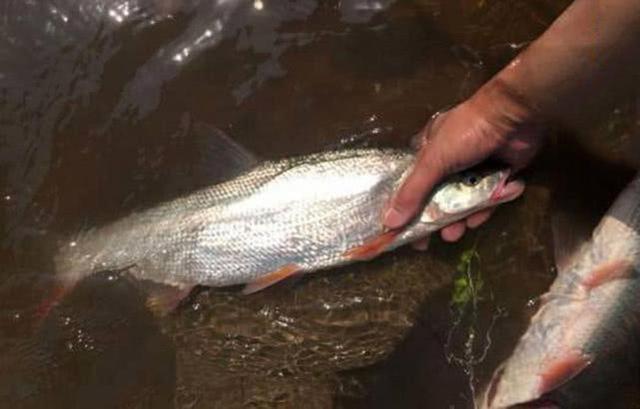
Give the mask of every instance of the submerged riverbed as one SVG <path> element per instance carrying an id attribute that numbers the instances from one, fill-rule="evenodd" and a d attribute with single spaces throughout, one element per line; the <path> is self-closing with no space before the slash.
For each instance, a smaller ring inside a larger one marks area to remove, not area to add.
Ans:
<path id="1" fill-rule="evenodd" d="M 280 158 L 345 145 L 404 146 L 432 114 L 463 100 L 551 23 L 570 1 L 498 0 L 345 0 L 341 1 L 231 0 L 52 0 L 30 1 L 7 0 L 0 7 L 0 266 L 0 398 L 10 408 L 473 408 L 471 397 L 511 349 L 555 274 L 550 218 L 555 205 L 574 206 L 584 224 L 596 221 L 631 174 L 627 169 L 605 165 L 602 161 L 631 164 L 638 158 L 627 156 L 638 121 L 634 101 L 621 100 L 616 109 L 573 129 L 550 130 L 550 143 L 534 166 L 523 175 L 530 185 L 522 199 L 499 210 L 490 222 L 455 245 L 433 240 L 428 253 L 404 248 L 370 262 L 323 272 L 249 296 L 239 295 L 236 289 L 198 289 L 169 317 L 154 317 L 145 307 L 144 288 L 117 272 L 104 272 L 84 281 L 43 320 L 38 319 L 39 308 L 54 286 L 52 257 L 59 241 L 80 229 L 107 223 L 131 212 L 207 185 L 218 170 L 207 158 L 206 137 L 195 131 L 202 122 L 220 129 L 261 158 Z M 640 379 L 619 379 L 607 400 L 609 407 L 639 408 Z"/>

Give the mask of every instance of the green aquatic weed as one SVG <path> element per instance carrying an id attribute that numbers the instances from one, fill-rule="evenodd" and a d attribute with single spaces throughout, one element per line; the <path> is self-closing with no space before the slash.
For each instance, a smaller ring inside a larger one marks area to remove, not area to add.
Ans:
<path id="1" fill-rule="evenodd" d="M 456 268 L 457 276 L 454 280 L 451 301 L 451 305 L 460 311 L 462 310 L 471 302 L 475 305 L 480 299 L 480 294 L 483 288 L 484 284 L 479 268 L 480 258 L 475 246 L 462 252 Z"/>
<path id="2" fill-rule="evenodd" d="M 448 334 L 445 346 L 445 355 L 448 361 L 460 367 L 468 377 L 468 384 L 470 396 L 476 396 L 476 386 L 475 367 L 484 361 L 491 346 L 491 332 L 495 323 L 502 314 L 499 308 L 494 312 L 488 325 L 481 320 L 479 312 L 480 308 L 480 301 L 483 301 L 484 282 L 481 272 L 480 255 L 475 246 L 462 252 L 456 266 L 456 276 L 453 283 L 453 288 L 450 302 L 452 315 L 452 324 Z M 492 298 L 490 293 L 488 299 Z"/>

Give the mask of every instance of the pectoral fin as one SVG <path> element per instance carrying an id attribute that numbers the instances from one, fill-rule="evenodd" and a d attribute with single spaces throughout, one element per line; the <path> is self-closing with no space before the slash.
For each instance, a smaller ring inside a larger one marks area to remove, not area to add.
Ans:
<path id="1" fill-rule="evenodd" d="M 68 294 L 74 289 L 76 282 L 70 283 L 56 283 L 49 293 L 47 295 L 37 306 L 34 314 L 36 326 L 39 326 L 50 314 L 53 309 L 57 307 L 66 296 Z"/>
<path id="2" fill-rule="evenodd" d="M 558 388 L 576 376 L 591 364 L 591 359 L 587 356 L 579 352 L 574 351 L 570 351 L 561 356 L 547 363 L 544 370 L 540 375 L 541 380 L 539 390 L 541 396 Z"/>
<path id="3" fill-rule="evenodd" d="M 397 230 L 390 230 L 375 237 L 359 246 L 353 248 L 345 252 L 344 256 L 349 259 L 356 260 L 367 260 L 375 257 L 385 251 L 398 235 L 401 231 Z"/>
<path id="4" fill-rule="evenodd" d="M 601 264 L 591 271 L 588 277 L 583 281 L 583 285 L 590 289 L 592 289 L 613 280 L 620 279 L 631 278 L 635 273 L 632 263 L 627 260 L 613 260 Z"/>
<path id="5" fill-rule="evenodd" d="M 261 290 L 298 273 L 301 269 L 300 267 L 294 264 L 289 264 L 277 270 L 264 275 L 247 284 L 242 291 L 243 294 L 251 294 Z"/>

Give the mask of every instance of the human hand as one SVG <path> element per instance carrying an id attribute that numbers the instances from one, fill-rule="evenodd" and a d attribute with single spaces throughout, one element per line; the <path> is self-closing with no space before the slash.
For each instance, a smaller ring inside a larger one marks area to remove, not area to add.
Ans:
<path id="1" fill-rule="evenodd" d="M 490 157 L 494 157 L 509 165 L 516 171 L 528 165 L 539 149 L 542 143 L 542 128 L 534 118 L 534 112 L 515 97 L 507 92 L 498 84 L 488 84 L 471 98 L 449 111 L 434 117 L 422 131 L 422 143 L 412 170 L 392 199 L 384 216 L 384 224 L 389 228 L 397 228 L 407 223 L 417 212 L 424 198 L 444 177 L 477 164 Z M 441 236 L 446 241 L 455 241 L 461 238 L 467 228 L 476 228 L 490 218 L 493 208 L 470 215 L 466 220 L 457 222 L 442 229 Z M 424 247 L 426 242 L 416 243 L 416 248 Z"/>

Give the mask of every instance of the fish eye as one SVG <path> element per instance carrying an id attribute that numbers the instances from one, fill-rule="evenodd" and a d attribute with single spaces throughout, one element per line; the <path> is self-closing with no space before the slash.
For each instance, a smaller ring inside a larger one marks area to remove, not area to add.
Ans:
<path id="1" fill-rule="evenodd" d="M 473 174 L 469 174 L 465 176 L 464 176 L 462 180 L 462 183 L 467 186 L 474 186 L 478 184 L 480 180 L 480 179 L 477 175 Z"/>

